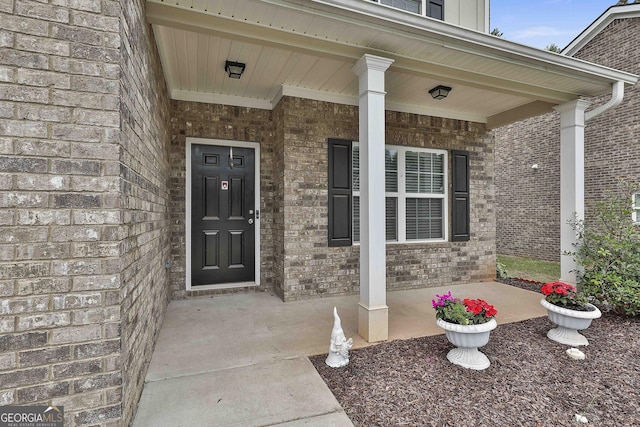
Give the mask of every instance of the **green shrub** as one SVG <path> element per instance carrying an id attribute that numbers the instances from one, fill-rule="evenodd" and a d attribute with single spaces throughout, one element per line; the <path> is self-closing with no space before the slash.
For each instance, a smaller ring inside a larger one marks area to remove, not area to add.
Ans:
<path id="1" fill-rule="evenodd" d="M 508 273 L 505 264 L 501 262 L 497 261 L 496 264 L 496 274 L 497 278 L 506 278 L 508 277 Z"/>
<path id="2" fill-rule="evenodd" d="M 577 252 L 573 253 L 577 263 L 583 268 L 578 273 L 579 289 L 589 296 L 598 304 L 609 307 L 616 313 L 635 316 L 640 314 L 640 227 L 633 223 L 631 202 L 633 193 L 640 191 L 639 184 L 621 180 L 619 192 L 608 194 L 604 201 L 596 203 L 594 222 L 589 224 L 576 220 L 572 225 L 578 236 Z"/>

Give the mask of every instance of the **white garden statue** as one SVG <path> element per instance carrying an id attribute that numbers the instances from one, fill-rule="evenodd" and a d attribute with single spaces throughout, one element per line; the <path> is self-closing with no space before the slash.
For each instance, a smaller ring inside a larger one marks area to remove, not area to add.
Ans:
<path id="1" fill-rule="evenodd" d="M 351 348 L 353 344 L 353 339 L 351 338 L 347 340 L 341 325 L 340 317 L 338 316 L 336 307 L 334 307 L 334 323 L 331 334 L 329 352 L 325 362 L 329 367 L 337 368 L 346 366 L 349 362 L 349 356 L 348 352 Z"/>

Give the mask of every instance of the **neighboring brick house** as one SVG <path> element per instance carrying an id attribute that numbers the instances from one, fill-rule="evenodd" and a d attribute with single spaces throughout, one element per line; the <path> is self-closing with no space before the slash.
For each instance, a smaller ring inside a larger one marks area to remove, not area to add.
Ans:
<path id="1" fill-rule="evenodd" d="M 0 405 L 52 404 L 64 406 L 67 425 L 128 425 L 134 414 L 165 308 L 171 299 L 245 291 L 273 291 L 285 300 L 360 293 L 359 333 L 370 341 L 387 339 L 386 291 L 493 280 L 495 276 L 495 232 L 494 145 L 491 129 L 557 106 L 580 115 L 578 97 L 608 94 L 612 85 L 636 84 L 634 75 L 511 43 L 488 34 L 488 0 L 403 1 L 411 13 L 366 0 L 146 0 L 0 0 Z M 569 144 L 580 136 L 579 126 L 569 125 Z M 235 67 L 247 66 L 241 79 L 230 79 Z"/>
<path id="2" fill-rule="evenodd" d="M 501 254 L 555 261 L 560 260 L 560 127 L 557 113 L 550 113 L 495 129 L 497 236 L 497 253 Z M 588 122 L 585 129 L 585 220 L 590 220 L 596 202 L 602 200 L 606 191 L 616 191 L 618 178 L 626 178 L 640 183 L 640 85 L 625 88 L 624 99 L 618 107 Z M 636 74 L 640 73 L 640 45 L 637 38 L 640 33 L 640 3 L 611 6 L 561 52 L 565 55 Z M 602 104 L 605 98 L 595 97 L 589 100 L 596 106 Z"/>

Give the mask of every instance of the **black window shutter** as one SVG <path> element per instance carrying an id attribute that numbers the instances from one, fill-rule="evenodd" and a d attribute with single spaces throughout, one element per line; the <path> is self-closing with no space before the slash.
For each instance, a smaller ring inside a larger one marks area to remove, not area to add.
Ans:
<path id="1" fill-rule="evenodd" d="M 427 6 L 426 16 L 441 20 L 444 20 L 444 0 L 427 0 Z"/>
<path id="2" fill-rule="evenodd" d="M 452 215 L 452 241 L 466 241 L 470 240 L 470 203 L 469 180 L 469 151 L 451 151 L 452 163 L 452 184 L 453 192 Z"/>
<path id="3" fill-rule="evenodd" d="M 352 246 L 352 141 L 333 139 L 329 139 L 328 144 L 328 246 L 332 247 L 341 246 Z"/>

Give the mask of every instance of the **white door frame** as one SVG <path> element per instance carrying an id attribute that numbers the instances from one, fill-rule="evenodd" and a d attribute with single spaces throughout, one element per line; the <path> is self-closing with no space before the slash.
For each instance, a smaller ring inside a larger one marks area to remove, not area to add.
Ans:
<path id="1" fill-rule="evenodd" d="M 185 209 L 185 242 L 186 248 L 185 282 L 187 291 L 196 290 L 221 289 L 254 286 L 260 286 L 260 216 L 261 211 L 260 202 L 260 143 L 203 138 L 187 137 L 185 147 L 186 164 Z M 192 170 L 191 163 L 191 146 L 195 144 L 198 145 L 210 145 L 230 147 L 250 148 L 254 150 L 254 170 L 255 178 L 254 204 L 256 212 L 254 225 L 255 237 L 255 278 L 253 282 L 239 282 L 197 286 L 192 288 L 191 283 L 191 212 L 192 208 L 191 191 L 192 190 L 191 179 Z"/>

